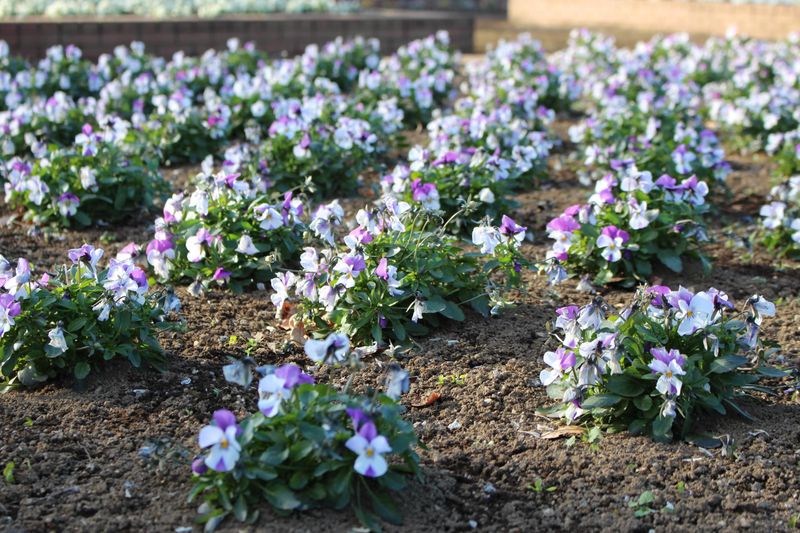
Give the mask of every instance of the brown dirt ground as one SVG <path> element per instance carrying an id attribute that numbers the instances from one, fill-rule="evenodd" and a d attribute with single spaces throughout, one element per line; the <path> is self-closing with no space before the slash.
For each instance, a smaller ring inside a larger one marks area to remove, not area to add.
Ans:
<path id="1" fill-rule="evenodd" d="M 747 405 L 756 422 L 733 417 L 706 419 L 702 428 L 715 435 L 730 435 L 736 445 L 733 459 L 681 443 L 665 445 L 625 434 L 604 436 L 597 449 L 538 437 L 554 423 L 535 415 L 535 410 L 550 403 L 537 380 L 547 342 L 545 326 L 558 306 L 589 301 L 590 295 L 574 291 L 572 282 L 553 290 L 541 275 L 529 274 L 518 305 L 498 318 L 485 319 L 474 315 L 427 338 L 402 363 L 412 374 L 411 392 L 402 401 L 409 406 L 437 391 L 442 400 L 426 408 L 409 408 L 408 416 L 429 449 L 422 453 L 425 482 L 415 484 L 398 498 L 406 520 L 403 531 L 487 531 L 586 530 L 649 531 L 788 530 L 791 518 L 800 514 L 800 398 L 787 395 L 752 399 Z M 135 371 L 122 364 L 112 365 L 80 386 L 68 380 L 0 396 L 0 466 L 14 460 L 16 484 L 0 484 L 0 530 L 19 532 L 62 531 L 171 531 L 192 526 L 196 509 L 184 501 L 192 485 L 189 464 L 196 451 L 196 434 L 216 408 L 228 407 L 240 414 L 255 409 L 255 391 L 245 393 L 224 381 L 220 371 L 228 355 L 241 356 L 243 350 L 228 345 L 229 336 L 265 336 L 254 355 L 259 363 L 307 362 L 298 348 L 286 344 L 286 334 L 277 327 L 267 292 L 255 292 L 237 296 L 218 291 L 194 300 L 180 289 L 188 330 L 185 334 L 169 333 L 161 339 L 172 361 L 168 372 Z M 767 336 L 781 342 L 787 362 L 796 367 L 800 357 L 800 273 L 797 263 L 777 263 L 758 247 L 752 255 L 736 245 L 732 230 L 745 237 L 752 217 L 770 186 L 770 165 L 761 158 L 735 156 L 736 170 L 730 181 L 734 194 L 713 225 L 717 242 L 708 247 L 716 268 L 707 279 L 695 267 L 682 274 L 658 273 L 664 283 L 701 289 L 713 284 L 741 302 L 755 291 L 779 302 L 778 316 L 767 323 Z M 49 239 L 29 237 L 21 227 L 0 228 L 0 253 L 11 259 L 22 254 L 44 266 L 63 258 L 67 248 L 103 239 L 111 252 L 132 240 L 142 242 L 150 233 L 145 220 L 109 230 L 69 231 Z M 548 219 L 588 194 L 564 166 L 541 189 L 520 194 L 516 219 L 533 229 L 537 239 L 523 248 L 530 258 L 543 258 L 547 245 L 543 228 Z M 318 510 L 284 519 L 266 512 L 252 529 L 227 521 L 223 531 L 346 531 L 358 524 L 350 513 Z M 386 356 L 375 356 L 355 382 L 359 389 L 378 382 Z M 627 502 L 649 489 L 655 496 L 654 513 L 638 519 Z M 345 382 L 343 370 L 314 370 L 320 381 Z M 623 304 L 630 293 L 611 288 L 604 293 L 611 304 Z M 538 478 L 556 490 L 537 493 L 526 488 Z M 465 376 L 463 384 L 439 384 L 439 376 Z M 460 428 L 447 429 L 456 420 Z"/>

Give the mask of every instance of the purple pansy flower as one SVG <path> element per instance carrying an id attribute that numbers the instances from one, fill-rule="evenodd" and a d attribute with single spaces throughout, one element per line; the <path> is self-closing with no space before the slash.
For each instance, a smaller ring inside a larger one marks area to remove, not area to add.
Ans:
<path id="1" fill-rule="evenodd" d="M 356 433 L 346 441 L 345 445 L 349 450 L 358 455 L 354 464 L 354 470 L 365 477 L 379 477 L 385 474 L 388 470 L 388 464 L 383 455 L 392 451 L 387 439 L 383 436 L 378 434 L 374 423 L 366 421 Z"/>
<path id="2" fill-rule="evenodd" d="M 232 412 L 224 409 L 213 412 L 213 424 L 202 427 L 199 437 L 199 444 L 201 448 L 211 448 L 209 454 L 205 459 L 205 464 L 213 470 L 225 472 L 233 469 L 240 456 L 241 447 L 237 440 L 240 429 Z"/>
<path id="3" fill-rule="evenodd" d="M 286 364 L 276 369 L 275 372 L 264 377 L 259 382 L 258 390 L 259 392 L 259 399 L 258 406 L 260 411 L 267 417 L 273 417 L 278 413 L 283 402 L 291 396 L 291 390 L 296 386 L 302 384 L 314 384 L 313 378 L 303 372 L 298 366 L 291 364 Z"/>
<path id="4" fill-rule="evenodd" d="M 661 374 L 656 385 L 656 389 L 664 395 L 675 396 L 679 395 L 682 387 L 682 383 L 678 377 L 686 374 L 682 367 L 685 362 L 685 358 L 678 350 L 672 349 L 668 351 L 660 346 L 649 350 L 655 359 L 649 363 L 648 367 L 655 373 Z"/>
<path id="5" fill-rule="evenodd" d="M 601 254 L 608 262 L 614 262 L 619 261 L 622 257 L 622 250 L 624 245 L 629 239 L 629 234 L 624 230 L 622 230 L 613 225 L 605 227 L 601 230 L 601 234 L 597 239 L 596 243 L 598 247 L 602 248 Z"/>

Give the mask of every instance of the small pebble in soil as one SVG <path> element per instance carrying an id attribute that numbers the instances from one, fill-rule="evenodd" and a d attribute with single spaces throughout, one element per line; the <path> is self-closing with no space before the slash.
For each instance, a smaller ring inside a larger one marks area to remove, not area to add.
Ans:
<path id="1" fill-rule="evenodd" d="M 134 485 L 134 483 L 128 480 L 126 480 L 123 485 L 124 489 L 124 496 L 127 498 L 132 498 L 132 494 L 131 490 L 133 489 Z"/>
<path id="2" fill-rule="evenodd" d="M 144 446 L 138 451 L 139 456 L 143 457 L 144 458 L 148 458 L 152 455 L 154 451 L 153 447 L 149 446 Z"/>
<path id="3" fill-rule="evenodd" d="M 462 425 L 459 420 L 455 420 L 447 426 L 449 430 L 456 430 L 462 427 Z"/>
<path id="4" fill-rule="evenodd" d="M 468 524 L 471 529 L 475 529 L 478 527 L 478 523 L 474 520 L 470 520 L 469 519 Z"/>
<path id="5" fill-rule="evenodd" d="M 192 381 L 191 378 L 186 378 L 180 381 L 182 382 L 179 382 L 183 385 L 190 385 Z"/>
<path id="6" fill-rule="evenodd" d="M 489 494 L 493 494 L 497 491 L 493 484 L 489 483 L 486 483 L 483 488 L 484 493 Z"/>
<path id="7" fill-rule="evenodd" d="M 133 389 L 133 393 L 136 399 L 140 399 L 141 398 L 149 393 L 149 389 Z"/>

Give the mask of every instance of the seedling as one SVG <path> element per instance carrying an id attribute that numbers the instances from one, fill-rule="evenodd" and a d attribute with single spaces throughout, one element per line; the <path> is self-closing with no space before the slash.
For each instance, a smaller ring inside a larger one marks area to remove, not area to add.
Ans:
<path id="1" fill-rule="evenodd" d="M 3 471 L 3 475 L 4 479 L 7 484 L 14 484 L 16 481 L 13 473 L 15 468 L 15 464 L 12 460 L 12 462 L 7 463 Z"/>
<path id="2" fill-rule="evenodd" d="M 466 384 L 466 374 L 462 374 L 458 375 L 454 374 L 448 375 L 440 375 L 437 377 L 437 381 L 440 386 L 450 383 L 457 385 L 462 386 Z"/>
<path id="3" fill-rule="evenodd" d="M 557 490 L 557 486 L 546 486 L 541 478 L 537 478 L 533 484 L 528 484 L 526 488 L 536 493 L 553 492 Z"/>
<path id="4" fill-rule="evenodd" d="M 650 514 L 656 512 L 651 506 L 655 499 L 653 493 L 650 491 L 645 491 L 635 500 L 631 500 L 628 504 L 630 507 L 635 509 L 634 514 L 637 518 L 641 518 Z"/>

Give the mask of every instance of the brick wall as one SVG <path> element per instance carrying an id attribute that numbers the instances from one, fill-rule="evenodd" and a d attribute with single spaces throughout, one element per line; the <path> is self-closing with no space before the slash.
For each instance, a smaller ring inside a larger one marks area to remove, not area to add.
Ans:
<path id="1" fill-rule="evenodd" d="M 606 30 L 627 30 L 651 33 L 686 32 L 698 35 L 722 35 L 731 27 L 736 27 L 740 33 L 763 39 L 783 39 L 788 33 L 800 31 L 800 6 L 792 5 L 731 4 L 721 3 L 653 0 L 509 0 L 508 21 L 511 25 L 520 27 L 531 26 L 543 28 L 567 28 L 584 27 Z"/>
<path id="2" fill-rule="evenodd" d="M 480 14 L 506 14 L 507 8 L 508 0 L 362 0 L 362 5 L 370 7 L 400 9 L 450 10 L 468 11 Z"/>
<path id="3" fill-rule="evenodd" d="M 75 44 L 81 47 L 86 57 L 94 59 L 102 53 L 111 51 L 114 46 L 137 40 L 144 42 L 148 51 L 156 55 L 169 56 L 176 51 L 182 50 L 189 54 L 200 54 L 210 48 L 224 48 L 228 38 L 237 37 L 243 42 L 253 40 L 258 48 L 272 54 L 286 53 L 293 55 L 302 52 L 309 43 L 322 44 L 338 36 L 351 37 L 358 35 L 380 38 L 382 45 L 382 52 L 388 53 L 411 40 L 424 37 L 441 29 L 449 31 L 454 47 L 466 52 L 472 51 L 474 19 L 469 15 L 435 12 L 376 11 L 352 14 L 254 15 L 208 19 L 192 18 L 170 19 L 146 19 L 130 17 L 118 17 L 102 19 L 26 19 L 22 21 L 0 20 L 0 39 L 7 41 L 13 53 L 31 59 L 41 58 L 48 47 L 57 44 Z"/>

